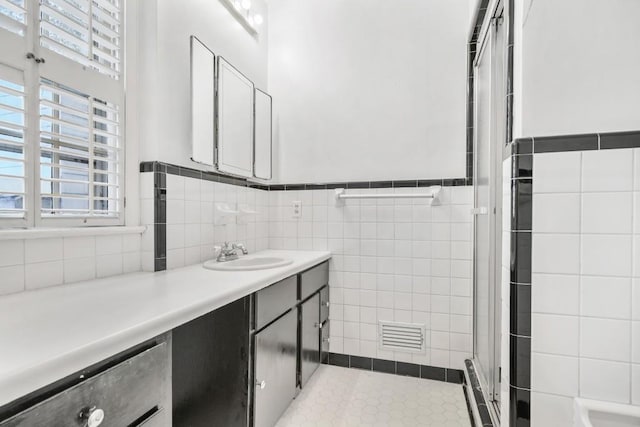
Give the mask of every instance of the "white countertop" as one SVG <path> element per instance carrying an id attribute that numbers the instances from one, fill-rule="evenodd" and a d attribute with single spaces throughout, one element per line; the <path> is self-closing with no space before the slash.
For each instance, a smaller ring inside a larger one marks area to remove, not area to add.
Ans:
<path id="1" fill-rule="evenodd" d="M 169 271 L 153 273 L 136 273 L 0 297 L 0 406 L 71 374 L 265 287 L 331 258 L 330 252 L 306 251 L 281 251 L 269 250 L 259 253 L 266 256 L 278 256 L 292 259 L 293 263 L 287 266 L 264 270 L 229 272 L 206 270 L 201 264 Z"/>

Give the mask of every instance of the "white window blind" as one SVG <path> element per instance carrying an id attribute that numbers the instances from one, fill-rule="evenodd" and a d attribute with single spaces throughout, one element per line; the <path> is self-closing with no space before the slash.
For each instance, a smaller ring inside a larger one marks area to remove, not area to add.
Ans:
<path id="1" fill-rule="evenodd" d="M 43 217 L 52 216 L 118 217 L 119 209 L 119 161 L 120 155 L 118 110 L 116 106 L 43 79 L 40 90 L 40 167 L 41 213 Z"/>
<path id="2" fill-rule="evenodd" d="M 41 45 L 81 64 L 92 68 L 102 73 L 118 79 L 120 74 L 121 16 L 118 0 L 41 0 L 40 21 L 40 41 Z"/>
<path id="3" fill-rule="evenodd" d="M 122 69 L 123 65 L 123 0 L 0 0 L 0 228 L 8 226 L 45 227 L 93 225 L 116 225 L 124 223 L 124 161 L 123 120 L 124 92 Z"/>
<path id="4" fill-rule="evenodd" d="M 25 0 L 0 0 L 0 28 L 3 28 L 17 34 L 24 36 L 27 24 L 27 16 Z"/>
<path id="5" fill-rule="evenodd" d="M 24 89 L 20 73 L 7 67 L 0 66 L 0 217 L 19 218 L 25 218 L 25 104 Z"/>

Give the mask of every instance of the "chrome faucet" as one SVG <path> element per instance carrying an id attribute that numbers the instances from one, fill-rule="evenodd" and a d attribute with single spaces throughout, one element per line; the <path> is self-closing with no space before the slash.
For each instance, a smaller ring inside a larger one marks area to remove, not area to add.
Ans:
<path id="1" fill-rule="evenodd" d="M 234 260 L 238 258 L 238 250 L 240 250 L 244 255 L 248 255 L 248 251 L 245 246 L 241 243 L 232 243 L 226 242 L 220 247 L 220 251 L 217 257 L 217 262 L 224 262 Z"/>

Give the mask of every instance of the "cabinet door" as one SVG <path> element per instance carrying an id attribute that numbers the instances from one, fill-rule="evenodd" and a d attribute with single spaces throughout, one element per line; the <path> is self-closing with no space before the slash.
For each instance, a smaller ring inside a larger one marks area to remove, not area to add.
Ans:
<path id="1" fill-rule="evenodd" d="M 303 387 L 318 367 L 320 363 L 320 294 L 316 293 L 313 297 L 301 305 L 302 314 L 301 337 L 300 355 L 301 365 L 301 386 Z"/>
<path id="2" fill-rule="evenodd" d="M 250 308 L 249 297 L 236 301 L 178 327 L 173 330 L 172 372 L 173 376 L 172 383 L 173 427 L 202 427 L 209 426 L 246 427 L 248 423 L 248 405 L 249 401 L 247 384 L 249 372 L 250 324 Z"/>
<path id="3" fill-rule="evenodd" d="M 285 411 L 295 396 L 296 392 L 297 338 L 297 310 L 291 310 L 290 312 L 255 335 L 255 368 L 254 427 L 272 427 Z"/>

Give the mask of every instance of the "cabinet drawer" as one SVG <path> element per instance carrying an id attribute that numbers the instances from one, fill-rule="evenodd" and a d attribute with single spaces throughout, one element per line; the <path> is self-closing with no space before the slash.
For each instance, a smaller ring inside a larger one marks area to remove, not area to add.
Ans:
<path id="1" fill-rule="evenodd" d="M 297 280 L 296 276 L 292 276 L 259 291 L 255 295 L 256 329 L 260 329 L 284 313 L 291 308 L 296 305 L 297 301 L 296 295 L 297 291 Z"/>
<path id="2" fill-rule="evenodd" d="M 155 407 L 161 407 L 165 400 L 165 392 L 169 378 L 168 355 L 168 343 L 162 343 L 149 349 L 34 406 L 1 423 L 0 427 L 61 427 L 82 425 L 78 418 L 81 411 L 94 407 L 104 411 L 104 426 L 127 426 L 139 419 Z"/>
<path id="3" fill-rule="evenodd" d="M 301 274 L 300 297 L 303 300 L 314 293 L 319 289 L 328 283 L 329 275 L 329 266 L 328 262 L 325 262 Z"/>

